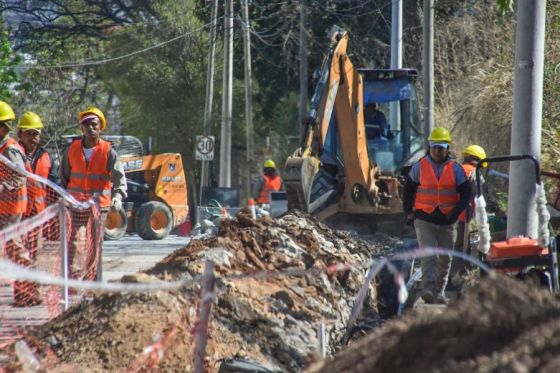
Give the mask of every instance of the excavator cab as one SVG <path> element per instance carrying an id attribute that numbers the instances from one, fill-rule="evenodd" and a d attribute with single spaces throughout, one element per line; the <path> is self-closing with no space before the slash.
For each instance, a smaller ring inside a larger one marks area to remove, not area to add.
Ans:
<path id="1" fill-rule="evenodd" d="M 409 159 L 411 155 L 420 150 L 423 137 L 421 126 L 418 99 L 415 84 L 417 73 L 416 69 L 398 69 L 392 70 L 370 69 L 356 69 L 363 76 L 364 86 L 364 118 L 366 130 L 367 146 L 369 159 L 380 167 L 381 175 L 397 175 L 402 167 Z M 372 115 L 368 112 L 373 108 L 378 111 Z"/>

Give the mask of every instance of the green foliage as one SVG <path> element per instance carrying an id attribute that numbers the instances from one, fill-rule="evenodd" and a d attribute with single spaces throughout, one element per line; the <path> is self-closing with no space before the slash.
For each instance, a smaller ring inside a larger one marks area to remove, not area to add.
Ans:
<path id="1" fill-rule="evenodd" d="M 509 12 L 513 12 L 514 0 L 497 0 L 498 6 L 499 9 L 502 14 L 504 14 L 509 11 Z"/>
<path id="2" fill-rule="evenodd" d="M 18 82 L 19 81 L 14 67 L 18 66 L 21 61 L 21 57 L 17 56 L 13 53 L 9 38 L 8 32 L 4 31 L 0 31 L 0 100 L 6 101 L 13 97 L 12 93 Z"/>
<path id="3" fill-rule="evenodd" d="M 110 90 L 118 96 L 123 133 L 136 135 L 142 138 L 152 136 L 155 141 L 155 149 L 165 151 L 180 151 L 192 158 L 195 136 L 202 133 L 203 113 L 206 83 L 207 32 L 202 28 L 202 22 L 192 15 L 192 9 L 178 9 L 177 2 L 163 1 L 154 8 L 158 17 L 157 21 L 119 28 L 105 44 L 108 55 L 125 54 L 161 43 L 180 35 L 184 36 L 160 47 L 114 63 L 105 65 L 100 71 L 101 77 Z"/>
<path id="4" fill-rule="evenodd" d="M 272 157 L 279 165 L 284 164 L 286 160 L 295 150 L 299 145 L 298 104 L 299 106 L 299 94 L 293 92 L 279 99 L 270 120 L 270 135 L 275 151 Z"/>

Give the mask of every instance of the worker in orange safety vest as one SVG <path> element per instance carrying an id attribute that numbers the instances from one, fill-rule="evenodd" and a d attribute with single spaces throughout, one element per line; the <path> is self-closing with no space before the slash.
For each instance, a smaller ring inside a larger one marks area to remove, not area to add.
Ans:
<path id="1" fill-rule="evenodd" d="M 73 141 L 61 158 L 60 175 L 62 186 L 79 201 L 86 201 L 94 198 L 98 200 L 101 213 L 101 224 L 97 227 L 94 223 L 94 238 L 99 244 L 99 253 L 94 253 L 88 256 L 85 273 L 81 276 L 86 279 L 96 279 L 101 282 L 102 265 L 101 244 L 103 238 L 105 221 L 109 209 L 122 210 L 122 200 L 127 196 L 124 170 L 116 152 L 112 147 L 110 142 L 101 139 L 101 133 L 107 126 L 106 118 L 101 110 L 93 106 L 79 113 L 78 118 L 83 137 Z M 77 248 L 75 242 L 79 228 L 87 225 L 87 221 L 79 210 L 72 210 L 72 226 L 69 259 L 71 277 L 77 277 L 76 272 L 72 267 L 73 258 Z"/>
<path id="2" fill-rule="evenodd" d="M 476 194 L 476 178 L 475 171 L 479 162 L 487 157 L 485 150 L 479 145 L 473 144 L 466 147 L 462 152 L 463 158 L 462 166 L 465 171 L 471 187 L 471 201 L 465 210 L 460 214 L 459 219 L 457 233 L 457 239 L 455 249 L 471 256 L 469 244 L 470 227 L 470 223 L 473 219 L 475 210 L 474 198 Z M 451 272 L 451 280 L 454 285 L 458 286 L 461 281 L 461 274 L 466 267 L 467 263 L 463 260 L 458 260 L 453 264 Z M 487 162 L 484 162 L 480 167 L 487 168 Z"/>
<path id="3" fill-rule="evenodd" d="M 27 208 L 27 195 L 26 178 L 25 174 L 18 172 L 2 161 L 0 164 L 0 230 L 4 229 L 12 225 L 20 223 L 21 219 Z M 17 142 L 9 136 L 13 121 L 15 120 L 15 114 L 13 110 L 6 102 L 0 101 L 0 153 L 15 165 L 18 169 L 25 169 L 25 157 L 23 148 Z M 23 245 L 19 237 L 8 242 L 5 247 L 5 252 L 8 258 L 19 265 L 28 266 L 32 264 L 32 259 L 29 253 Z M 38 297 L 29 300 L 28 293 L 25 291 L 30 283 L 20 281 L 13 281 L 13 306 L 20 307 L 25 307 L 37 303 Z"/>
<path id="4" fill-rule="evenodd" d="M 435 127 L 428 138 L 429 146 L 429 153 L 413 165 L 405 183 L 403 194 L 403 207 L 408 219 L 413 222 L 420 248 L 435 248 L 453 250 L 457 235 L 457 223 L 460 213 L 466 208 L 470 201 L 471 187 L 464 170 L 461 165 L 450 157 L 451 136 L 448 130 L 442 127 Z M 421 259 L 423 290 L 420 297 L 427 303 L 448 303 L 445 293 L 452 261 L 452 257 L 448 255 L 437 255 Z"/>
<path id="5" fill-rule="evenodd" d="M 283 182 L 277 171 L 276 166 L 274 161 L 269 159 L 263 163 L 263 174 L 256 183 L 254 187 L 253 194 L 255 199 L 258 204 L 270 204 L 270 192 L 282 190 L 283 188 Z"/>
<path id="6" fill-rule="evenodd" d="M 40 145 L 41 137 L 41 132 L 44 126 L 40 117 L 36 114 L 32 112 L 27 112 L 20 117 L 17 128 L 17 134 L 20 146 L 23 148 L 26 159 L 26 167 L 27 171 L 55 182 L 57 179 L 52 160 L 48 152 Z M 35 215 L 44 210 L 47 204 L 47 186 L 31 178 L 27 178 L 27 207 L 26 212 L 22 215 L 24 219 Z M 25 243 L 29 254 L 30 265 L 34 264 L 38 255 L 39 243 L 48 232 L 53 230 L 51 226 L 47 225 L 46 227 L 39 227 L 27 235 Z M 25 282 L 18 283 L 21 288 L 22 297 L 22 301 L 28 304 L 40 304 L 39 291 L 38 284 Z"/>
<path id="7" fill-rule="evenodd" d="M 29 167 L 30 171 L 39 176 L 57 183 L 57 173 L 50 155 L 41 145 L 41 133 L 44 127 L 43 122 L 38 114 L 31 112 L 27 112 L 20 117 L 17 128 L 17 134 L 19 139 L 19 143 L 25 151 L 26 160 Z M 43 211 L 47 204 L 47 189 L 45 185 L 37 182 L 31 182 L 32 187 L 28 187 L 28 207 L 25 216 L 31 216 Z"/>

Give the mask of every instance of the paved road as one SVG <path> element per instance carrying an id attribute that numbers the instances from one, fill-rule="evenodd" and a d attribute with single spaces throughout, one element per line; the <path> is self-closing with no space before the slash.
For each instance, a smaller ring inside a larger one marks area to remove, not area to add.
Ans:
<path id="1" fill-rule="evenodd" d="M 189 237 L 183 237 L 170 235 L 166 239 L 158 241 L 144 241 L 136 235 L 128 235 L 117 241 L 108 241 L 103 243 L 103 280 L 107 281 L 119 279 L 125 274 L 131 274 L 151 267 L 170 253 L 178 249 L 186 246 L 189 241 Z"/>

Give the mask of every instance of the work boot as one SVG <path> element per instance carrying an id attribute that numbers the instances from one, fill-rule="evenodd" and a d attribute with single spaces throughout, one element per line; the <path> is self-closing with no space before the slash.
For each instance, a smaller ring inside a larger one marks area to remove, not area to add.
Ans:
<path id="1" fill-rule="evenodd" d="M 426 303 L 433 303 L 434 301 L 434 296 L 431 290 L 427 289 L 424 289 L 420 295 L 420 298 Z"/>
<path id="2" fill-rule="evenodd" d="M 449 300 L 444 293 L 439 293 L 436 298 L 434 303 L 436 304 L 440 304 L 447 305 L 449 304 Z"/>

